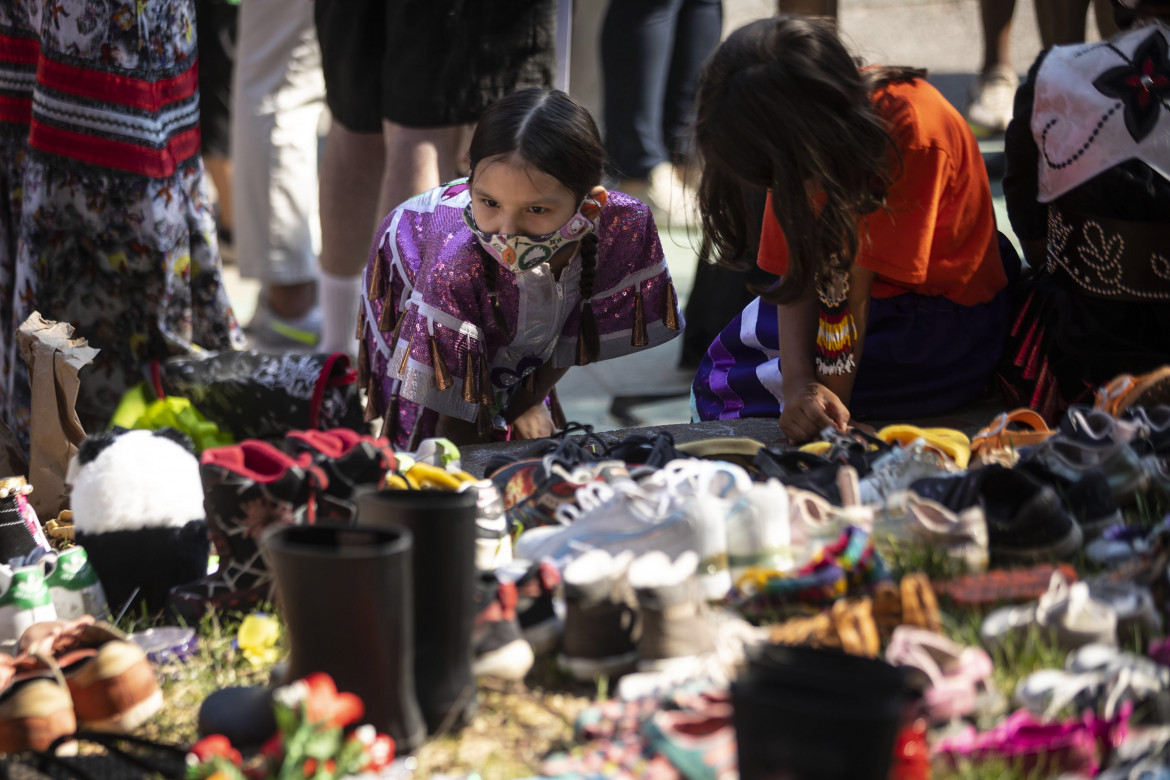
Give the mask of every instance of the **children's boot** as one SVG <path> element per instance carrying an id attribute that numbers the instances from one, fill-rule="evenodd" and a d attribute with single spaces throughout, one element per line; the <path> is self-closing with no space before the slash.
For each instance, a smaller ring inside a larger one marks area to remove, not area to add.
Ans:
<path id="1" fill-rule="evenodd" d="M 321 470 L 313 466 L 311 457 L 305 453 L 295 459 L 268 443 L 258 440 L 246 440 L 236 445 L 206 450 L 203 454 L 201 468 L 209 528 L 219 559 L 219 568 L 214 574 L 172 589 L 169 600 L 172 608 L 190 624 L 196 624 L 207 610 L 248 611 L 271 596 L 272 578 L 257 543 L 257 538 L 269 526 L 285 524 L 312 524 L 315 519 L 315 495 L 327 482 Z"/>

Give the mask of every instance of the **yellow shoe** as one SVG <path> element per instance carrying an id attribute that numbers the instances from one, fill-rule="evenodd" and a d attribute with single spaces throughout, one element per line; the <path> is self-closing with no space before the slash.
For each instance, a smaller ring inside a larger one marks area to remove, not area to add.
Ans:
<path id="1" fill-rule="evenodd" d="M 961 469 L 966 469 L 970 460 L 971 452 L 971 440 L 959 430 L 944 428 L 925 428 L 904 424 L 888 425 L 877 432 L 878 438 L 891 444 L 896 443 L 906 447 L 920 437 L 926 442 L 927 446 L 946 456 Z"/>

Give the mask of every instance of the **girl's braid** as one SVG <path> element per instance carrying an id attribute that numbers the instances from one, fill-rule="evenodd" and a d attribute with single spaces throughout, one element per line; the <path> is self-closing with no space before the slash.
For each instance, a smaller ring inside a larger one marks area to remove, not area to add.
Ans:
<path id="1" fill-rule="evenodd" d="M 576 365 L 584 365 L 598 361 L 600 354 L 600 341 L 593 309 L 590 300 L 594 291 L 597 263 L 598 235 L 591 231 L 581 242 L 582 269 L 579 284 L 579 291 L 582 299 L 578 335 Z"/>

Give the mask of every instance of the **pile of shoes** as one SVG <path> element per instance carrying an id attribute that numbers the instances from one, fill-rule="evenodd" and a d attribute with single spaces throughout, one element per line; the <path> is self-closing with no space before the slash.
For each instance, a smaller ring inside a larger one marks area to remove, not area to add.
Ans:
<path id="1" fill-rule="evenodd" d="M 256 749 L 273 734 L 273 692 L 318 671 L 361 699 L 372 726 L 394 738 L 400 755 L 474 720 L 480 677 L 520 685 L 542 656 L 563 670 L 559 679 L 616 695 L 580 715 L 577 746 L 542 767 L 549 774 L 654 773 L 720 778 L 785 771 L 835 778 L 926 777 L 931 769 L 1005 758 L 1051 774 L 1148 767 L 1165 758 L 1166 744 L 1152 741 L 1140 752 L 1130 734 L 1170 723 L 1170 669 L 1156 650 L 1170 606 L 1170 521 L 1156 507 L 1170 507 L 1170 377 L 1169 367 L 1146 376 L 1122 376 L 1100 389 L 1095 406 L 1073 407 L 1052 421 L 1027 410 L 1006 411 L 971 438 L 956 429 L 896 424 L 870 431 L 825 429 L 818 441 L 797 448 L 729 438 L 677 444 L 666 434 L 602 438 L 589 432 L 537 442 L 519 457 L 496 457 L 482 478 L 463 470 L 458 448 L 444 439 L 425 439 L 413 452 L 395 451 L 386 439 L 347 429 L 289 431 L 274 441 L 250 439 L 194 455 L 189 442 L 169 431 L 114 431 L 87 438 L 70 473 L 75 546 L 51 550 L 18 479 L 0 483 L 0 637 L 13 652 L 0 658 L 0 738 L 39 750 L 76 730 L 78 720 L 130 729 L 158 707 L 157 691 L 90 713 L 87 669 L 148 669 L 138 645 L 93 619 L 144 611 L 166 621 L 195 625 L 209 613 L 246 613 L 273 601 L 287 630 L 289 655 L 266 687 L 221 689 L 203 701 L 199 731 L 227 735 L 239 749 Z M 31 688 L 44 703 L 45 728 L 22 721 Z M 1009 668 L 1026 651 L 1042 659 L 1026 675 Z"/>

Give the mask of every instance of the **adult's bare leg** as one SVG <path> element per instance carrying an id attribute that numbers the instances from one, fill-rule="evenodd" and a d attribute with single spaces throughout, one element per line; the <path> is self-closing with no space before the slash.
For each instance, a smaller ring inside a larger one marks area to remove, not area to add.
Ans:
<path id="1" fill-rule="evenodd" d="M 322 351 L 355 354 L 357 350 L 355 335 L 360 299 L 360 279 L 381 213 L 379 205 L 385 159 L 382 136 L 377 133 L 358 133 L 348 129 L 334 118 L 324 146 L 319 177 L 322 240 L 319 295 L 323 320 L 320 347 Z"/>

